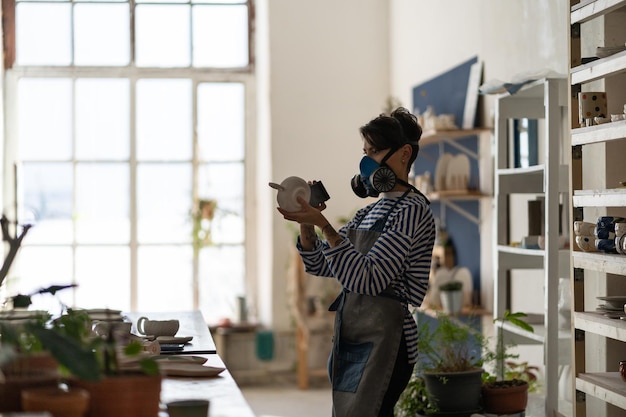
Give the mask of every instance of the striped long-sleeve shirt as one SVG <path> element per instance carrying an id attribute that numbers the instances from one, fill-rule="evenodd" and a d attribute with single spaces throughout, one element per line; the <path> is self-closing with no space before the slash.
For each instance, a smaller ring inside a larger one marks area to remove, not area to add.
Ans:
<path id="1" fill-rule="evenodd" d="M 380 294 L 390 284 L 396 293 L 407 303 L 417 307 L 421 305 L 428 287 L 432 253 L 435 237 L 435 225 L 432 211 L 423 197 L 416 193 L 410 193 L 394 206 L 403 193 L 399 192 L 384 193 L 381 199 L 358 211 L 350 222 L 339 230 L 339 234 L 344 237 L 344 241 L 332 249 L 326 241 L 318 240 L 312 251 L 303 251 L 298 240 L 298 248 L 307 272 L 313 275 L 336 278 L 343 287 L 352 292 L 373 296 Z M 359 252 L 346 237 L 346 229 L 353 228 L 369 230 L 377 219 L 384 217 L 389 213 L 383 232 L 368 253 L 364 255 Z M 410 362 L 415 363 L 417 356 L 417 326 L 407 306 L 403 327 Z"/>

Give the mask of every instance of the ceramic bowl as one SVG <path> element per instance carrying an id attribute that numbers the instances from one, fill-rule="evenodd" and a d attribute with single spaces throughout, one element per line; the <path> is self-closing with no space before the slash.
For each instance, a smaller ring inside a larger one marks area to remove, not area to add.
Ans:
<path id="1" fill-rule="evenodd" d="M 597 250 L 595 243 L 596 238 L 592 235 L 586 235 L 584 236 L 576 236 L 576 242 L 580 249 L 586 252 L 597 252 L 598 248 Z"/>
<path id="2" fill-rule="evenodd" d="M 582 221 L 575 221 L 574 224 L 574 232 L 576 236 L 584 236 L 593 235 L 596 225 L 593 223 Z"/>
<path id="3" fill-rule="evenodd" d="M 302 208 L 300 204 L 297 200 L 298 195 L 307 201 L 310 201 L 311 191 L 309 184 L 303 179 L 292 175 L 281 182 L 277 195 L 277 200 L 279 207 L 288 212 L 298 211 Z"/>

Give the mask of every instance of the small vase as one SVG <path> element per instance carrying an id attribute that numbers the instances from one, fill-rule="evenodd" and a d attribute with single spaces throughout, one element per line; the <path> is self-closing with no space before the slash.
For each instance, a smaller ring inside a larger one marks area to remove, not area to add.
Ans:
<path id="1" fill-rule="evenodd" d="M 453 315 L 459 314 L 461 312 L 463 304 L 463 294 L 462 290 L 455 290 L 453 291 L 440 291 L 440 295 L 442 307 L 445 313 Z"/>

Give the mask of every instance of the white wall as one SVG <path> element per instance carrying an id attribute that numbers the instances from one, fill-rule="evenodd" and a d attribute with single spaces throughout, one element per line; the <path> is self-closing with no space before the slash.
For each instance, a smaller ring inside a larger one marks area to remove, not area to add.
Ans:
<path id="1" fill-rule="evenodd" d="M 567 0 L 439 0 L 435 2 L 423 0 L 322 0 L 311 2 L 295 0 L 267 0 L 269 21 L 269 80 L 272 162 L 268 180 L 279 181 L 290 175 L 322 180 L 331 195 L 327 216 L 333 221 L 350 213 L 365 202 L 353 197 L 348 181 L 357 170 L 361 146 L 357 128 L 381 111 L 388 96 L 395 96 L 410 109 L 412 87 L 435 76 L 476 55 L 484 62 L 484 80 L 499 79 L 506 81 L 522 73 L 548 70 L 567 74 Z M 289 326 L 290 319 L 286 307 L 286 267 L 293 236 L 280 216 L 275 211 L 270 213 L 274 235 L 270 243 L 273 263 L 262 285 L 271 285 L 271 309 L 261 310 L 260 319 L 280 329 Z M 491 127 L 491 96 L 482 99 L 483 124 Z"/>
<path id="2" fill-rule="evenodd" d="M 288 0 L 267 0 L 269 33 L 269 85 L 271 157 L 272 161 L 267 180 L 277 182 L 294 175 L 310 180 L 322 180 L 331 197 L 326 213 L 329 220 L 337 225 L 337 217 L 348 216 L 365 202 L 354 196 L 349 185 L 351 177 L 358 171 L 358 164 L 362 156 L 362 144 L 358 131 L 360 126 L 382 112 L 389 90 L 389 47 L 388 4 L 387 0 L 322 0 L 310 1 Z M 271 301 L 264 297 L 261 302 L 270 308 L 260 308 L 260 319 L 278 329 L 288 328 L 291 320 L 287 307 L 287 282 L 286 273 L 290 251 L 295 235 L 275 209 L 275 191 L 266 186 L 266 193 L 271 193 L 273 204 L 269 219 L 273 224 L 273 238 L 269 245 L 273 252 L 267 254 L 273 258 L 272 271 L 265 277 L 265 285 L 271 286 Z"/>

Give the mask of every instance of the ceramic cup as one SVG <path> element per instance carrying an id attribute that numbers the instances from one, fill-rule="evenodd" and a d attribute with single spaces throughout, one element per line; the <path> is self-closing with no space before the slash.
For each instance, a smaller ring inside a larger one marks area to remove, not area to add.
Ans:
<path id="1" fill-rule="evenodd" d="M 574 231 L 576 236 L 584 236 L 593 235 L 596 225 L 593 223 L 582 221 L 575 221 L 574 224 Z"/>
<path id="2" fill-rule="evenodd" d="M 100 336 L 108 336 L 109 332 L 112 331 L 115 333 L 123 334 L 127 334 L 131 332 L 132 322 L 115 322 L 99 321 L 95 323 L 93 330 L 96 334 Z"/>
<path id="3" fill-rule="evenodd" d="M 624 235 L 626 235 L 626 222 L 618 222 L 614 224 L 615 234 L 616 237 L 620 237 Z"/>
<path id="4" fill-rule="evenodd" d="M 607 117 L 607 97 L 605 92 L 578 92 L 579 116 L 579 122 L 582 127 L 587 119 L 593 119 L 595 117 Z"/>
<path id="5" fill-rule="evenodd" d="M 162 336 L 175 336 L 179 329 L 179 321 L 174 319 L 170 320 L 151 320 L 146 317 L 140 317 L 137 321 L 137 329 L 139 333 L 143 335 Z"/>
<path id="6" fill-rule="evenodd" d="M 597 249 L 595 245 L 595 237 L 592 235 L 586 235 L 582 236 L 576 236 L 576 242 L 580 249 L 586 252 L 597 252 Z"/>
<path id="7" fill-rule="evenodd" d="M 615 237 L 615 248 L 618 254 L 626 254 L 625 249 L 624 249 L 626 245 L 626 235 L 621 235 L 623 236 Z"/>
<path id="8" fill-rule="evenodd" d="M 209 413 L 210 403 L 208 400 L 181 400 L 167 403 L 167 409 L 170 417 L 207 417 Z"/>

